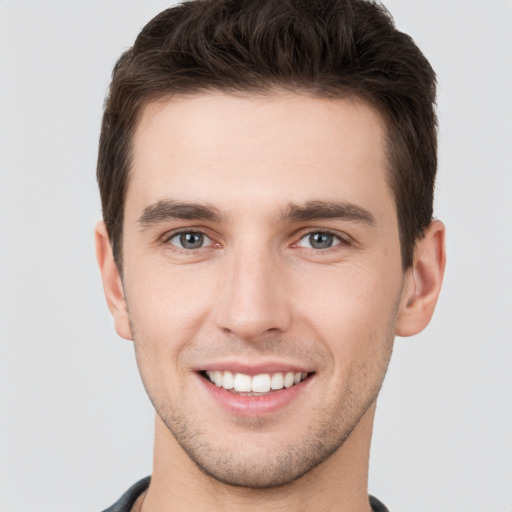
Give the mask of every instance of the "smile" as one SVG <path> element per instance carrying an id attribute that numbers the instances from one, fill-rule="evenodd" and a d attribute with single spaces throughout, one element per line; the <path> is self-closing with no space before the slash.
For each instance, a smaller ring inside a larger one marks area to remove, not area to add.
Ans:
<path id="1" fill-rule="evenodd" d="M 308 377 L 308 373 L 302 372 L 286 372 L 264 373 L 252 376 L 241 373 L 236 373 L 226 370 L 210 370 L 204 372 L 205 377 L 218 387 L 236 393 L 242 393 L 248 396 L 257 396 L 270 393 L 286 388 L 290 388 L 298 384 L 303 381 Z"/>

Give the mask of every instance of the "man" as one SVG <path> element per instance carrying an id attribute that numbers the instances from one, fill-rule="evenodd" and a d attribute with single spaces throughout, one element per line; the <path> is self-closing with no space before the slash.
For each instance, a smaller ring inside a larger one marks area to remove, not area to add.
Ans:
<path id="1" fill-rule="evenodd" d="M 436 162 L 435 74 L 411 38 L 397 31 L 384 8 L 364 0 L 199 0 L 168 9 L 151 21 L 116 65 L 106 105 L 99 148 L 98 175 L 104 218 L 96 230 L 97 254 L 107 300 L 119 336 L 133 341 L 143 382 L 156 411 L 154 466 L 152 476 L 136 484 L 109 511 L 156 511 L 307 510 L 365 512 L 387 509 L 367 492 L 369 450 L 377 397 L 389 362 L 395 335 L 412 336 L 429 323 L 441 286 L 445 261 L 443 224 L 431 218 Z"/>

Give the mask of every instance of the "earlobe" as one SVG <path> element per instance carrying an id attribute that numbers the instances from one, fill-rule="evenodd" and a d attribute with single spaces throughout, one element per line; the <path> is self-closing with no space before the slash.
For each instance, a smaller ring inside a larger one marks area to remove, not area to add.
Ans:
<path id="1" fill-rule="evenodd" d="M 114 319 L 116 332 L 122 337 L 128 340 L 132 340 L 132 335 L 122 281 L 117 265 L 114 259 L 110 242 L 106 227 L 102 220 L 97 225 L 95 231 L 96 254 L 97 260 L 100 270 L 105 295 L 109 309 Z"/>
<path id="2" fill-rule="evenodd" d="M 445 228 L 442 222 L 436 220 L 432 222 L 425 232 L 424 237 L 417 241 L 415 249 L 413 266 L 406 273 L 402 299 L 396 325 L 396 335 L 401 336 L 410 336 L 418 333 L 424 329 L 431 320 L 439 295 L 443 279 L 446 261 L 445 246 Z"/>

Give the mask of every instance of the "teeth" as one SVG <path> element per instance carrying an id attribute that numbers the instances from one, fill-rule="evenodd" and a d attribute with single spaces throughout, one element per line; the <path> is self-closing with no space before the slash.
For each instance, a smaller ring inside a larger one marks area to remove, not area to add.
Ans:
<path id="1" fill-rule="evenodd" d="M 223 376 L 222 385 L 223 388 L 228 390 L 234 388 L 234 376 L 231 372 L 227 371 L 225 371 Z"/>
<path id="2" fill-rule="evenodd" d="M 234 382 L 234 387 L 235 391 L 242 392 L 250 392 L 252 388 L 252 384 L 251 380 L 252 380 L 250 376 L 243 374 L 238 373 L 235 375 Z"/>
<path id="3" fill-rule="evenodd" d="M 294 373 L 290 372 L 287 372 L 284 378 L 284 387 L 287 388 L 288 388 L 294 385 L 295 377 Z"/>
<path id="4" fill-rule="evenodd" d="M 284 378 L 282 373 L 276 373 L 272 375 L 271 382 L 271 386 L 272 390 L 278 390 L 283 388 L 284 384 Z"/>
<path id="5" fill-rule="evenodd" d="M 260 374 L 252 377 L 248 375 L 239 373 L 234 375 L 229 371 L 214 370 L 205 372 L 210 381 L 218 387 L 222 387 L 227 390 L 233 390 L 242 393 L 268 393 L 272 390 L 279 390 L 285 388 L 289 388 L 301 382 L 307 377 L 307 373 L 279 372 L 272 374 Z"/>
<path id="6" fill-rule="evenodd" d="M 271 387 L 271 379 L 269 374 L 261 374 L 253 377 L 252 380 L 252 391 L 257 392 L 266 393 L 270 391 Z"/>

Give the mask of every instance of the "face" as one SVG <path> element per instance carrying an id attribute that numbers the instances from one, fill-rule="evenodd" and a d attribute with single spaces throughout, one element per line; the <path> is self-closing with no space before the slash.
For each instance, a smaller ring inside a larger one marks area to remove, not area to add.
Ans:
<path id="1" fill-rule="evenodd" d="M 126 200 L 123 234 L 123 285 L 130 322 L 120 329 L 134 339 L 137 360 L 145 386 L 161 420 L 185 452 L 206 473 L 223 482 L 252 487 L 274 486 L 293 481 L 336 453 L 375 401 L 391 354 L 397 314 L 404 301 L 399 237 L 394 198 L 387 183 L 383 127 L 379 114 L 363 103 L 348 99 L 331 100 L 281 93 L 269 97 L 224 95 L 211 93 L 150 104 L 144 111 L 134 137 L 132 171 Z"/>

